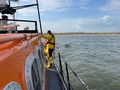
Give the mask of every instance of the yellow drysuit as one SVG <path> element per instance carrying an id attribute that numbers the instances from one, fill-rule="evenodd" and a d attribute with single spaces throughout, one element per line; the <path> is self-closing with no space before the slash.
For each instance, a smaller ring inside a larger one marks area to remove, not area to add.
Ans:
<path id="1" fill-rule="evenodd" d="M 46 34 L 48 35 L 42 34 L 42 37 L 47 40 L 47 42 L 46 47 L 44 52 L 47 54 L 48 59 L 48 63 L 47 67 L 50 67 L 50 65 L 52 62 L 52 56 L 53 55 L 49 55 L 50 50 L 54 50 L 55 46 L 55 36 L 51 34 Z M 52 54 L 52 52 L 50 53 Z"/>

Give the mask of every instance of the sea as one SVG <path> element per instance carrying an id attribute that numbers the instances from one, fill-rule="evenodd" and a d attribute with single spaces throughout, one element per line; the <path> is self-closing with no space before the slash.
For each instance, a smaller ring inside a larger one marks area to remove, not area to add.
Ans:
<path id="1" fill-rule="evenodd" d="M 61 57 L 62 58 L 67 62 L 77 75 L 84 83 L 90 90 L 120 90 L 120 36 L 111 35 L 107 36 L 96 36 L 87 36 L 73 35 L 69 36 L 61 35 L 62 36 L 56 35 L 56 50 L 60 53 Z M 79 82 L 74 75 L 70 71 L 70 81 L 73 85 L 74 90 L 86 90 L 84 86 L 80 83 Z M 66 48 L 66 44 L 68 45 Z"/>

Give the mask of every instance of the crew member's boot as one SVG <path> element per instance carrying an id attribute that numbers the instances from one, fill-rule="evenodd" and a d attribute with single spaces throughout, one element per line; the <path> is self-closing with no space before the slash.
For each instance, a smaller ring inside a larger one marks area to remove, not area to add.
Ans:
<path id="1" fill-rule="evenodd" d="M 50 62 L 48 58 L 48 61 L 47 68 L 51 67 L 50 66 Z"/>
<path id="2" fill-rule="evenodd" d="M 50 58 L 48 59 L 51 65 L 52 63 L 52 57 L 48 57 Z"/>
<path id="3" fill-rule="evenodd" d="M 48 56 L 49 58 L 48 53 L 48 49 L 46 49 L 44 50 L 45 58 L 46 59 L 44 63 L 44 68 L 46 68 L 50 67 L 50 65 L 48 61 Z"/>
<path id="4" fill-rule="evenodd" d="M 48 63 L 48 59 L 46 57 L 44 63 L 44 68 L 47 68 Z"/>
<path id="5" fill-rule="evenodd" d="M 50 67 L 52 63 L 52 57 L 49 57 L 47 62 L 47 66 L 45 67 L 49 68 L 50 68 Z"/>
<path id="6" fill-rule="evenodd" d="M 47 68 L 47 66 L 48 65 L 44 64 L 44 68 Z"/>

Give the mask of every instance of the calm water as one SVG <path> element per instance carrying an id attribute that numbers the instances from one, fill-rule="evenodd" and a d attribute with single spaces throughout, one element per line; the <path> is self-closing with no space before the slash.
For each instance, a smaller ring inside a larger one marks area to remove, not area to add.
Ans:
<path id="1" fill-rule="evenodd" d="M 56 36 L 57 40 L 57 48 L 59 45 L 59 49 L 57 49 L 61 54 L 62 58 L 67 61 L 72 68 L 85 83 L 89 88 L 91 90 L 120 90 L 120 36 Z M 80 89 L 84 90 L 78 82 L 72 76 L 72 79 L 73 83 L 76 88 L 75 90 L 80 90 Z M 66 48 L 65 45 L 66 44 L 70 45 L 70 47 Z"/>

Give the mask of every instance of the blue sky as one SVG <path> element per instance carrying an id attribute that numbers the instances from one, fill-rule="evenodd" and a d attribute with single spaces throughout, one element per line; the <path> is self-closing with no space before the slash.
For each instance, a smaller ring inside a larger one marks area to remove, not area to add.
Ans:
<path id="1" fill-rule="evenodd" d="M 120 32 L 120 0 L 39 0 L 40 9 L 41 13 L 41 17 L 42 25 L 43 32 L 45 32 L 49 29 L 54 32 Z M 16 15 L 18 18 L 29 19 L 27 18 L 32 18 L 37 19 L 35 8 L 25 8 L 27 9 L 19 10 L 18 10 Z M 35 2 L 35 0 L 19 0 L 20 2 L 16 4 L 18 4 L 20 5 L 25 4 L 29 4 Z"/>

